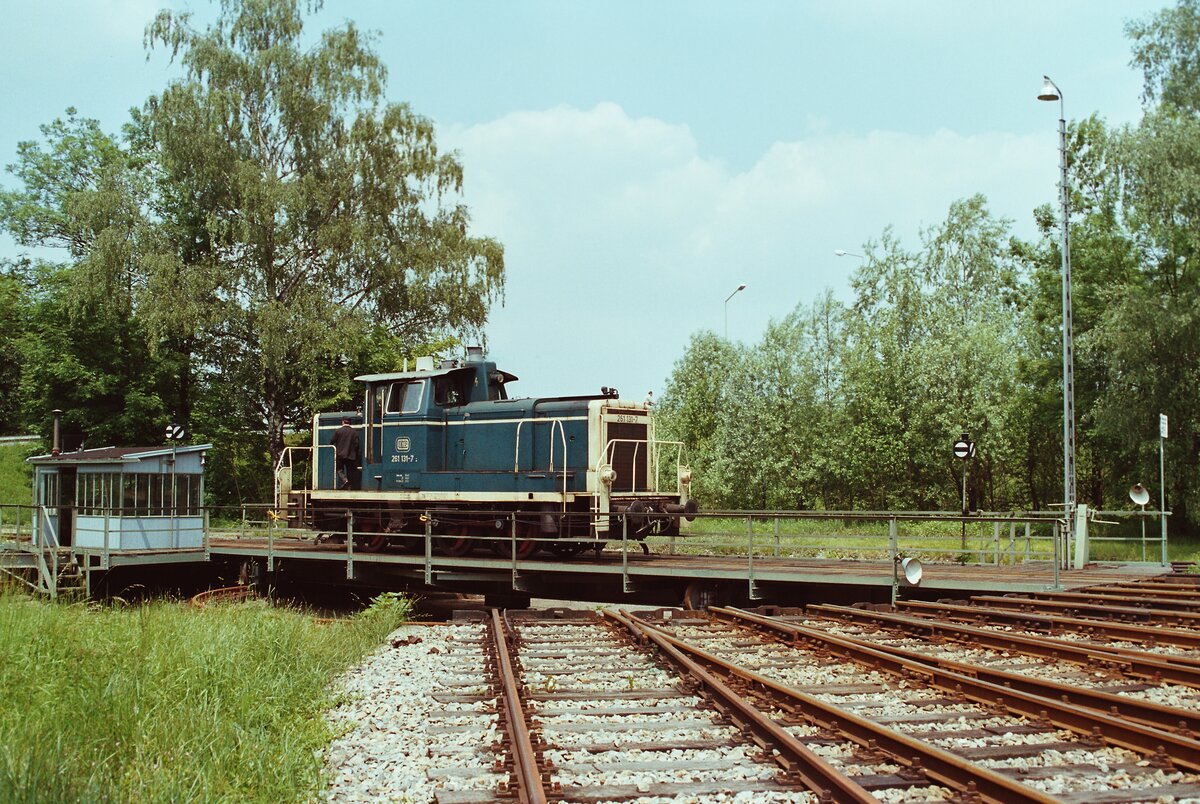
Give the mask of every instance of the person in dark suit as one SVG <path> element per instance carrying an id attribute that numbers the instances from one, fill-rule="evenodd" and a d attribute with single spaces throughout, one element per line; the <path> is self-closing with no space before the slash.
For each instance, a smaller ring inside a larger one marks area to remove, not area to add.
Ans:
<path id="1" fill-rule="evenodd" d="M 335 432 L 332 438 L 332 444 L 335 449 L 335 458 L 336 478 L 339 489 L 360 489 L 361 481 L 359 464 L 360 452 L 360 444 L 358 432 L 351 426 L 349 418 L 343 418 L 340 427 Z"/>

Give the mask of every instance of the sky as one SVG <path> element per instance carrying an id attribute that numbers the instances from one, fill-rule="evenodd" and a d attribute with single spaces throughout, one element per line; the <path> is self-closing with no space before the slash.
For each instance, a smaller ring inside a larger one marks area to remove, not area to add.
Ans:
<path id="1" fill-rule="evenodd" d="M 306 28 L 313 32 L 351 22 L 375 35 L 374 46 L 389 70 L 388 97 L 435 121 L 439 147 L 457 152 L 466 172 L 462 198 L 471 210 L 473 234 L 494 237 L 505 246 L 507 287 L 486 328 L 488 354 L 522 380 L 509 390 L 516 396 L 572 395 L 615 386 L 630 400 L 661 392 L 693 334 L 706 329 L 740 343 L 755 343 L 767 325 L 829 291 L 846 302 L 858 257 L 836 257 L 837 249 L 860 254 L 890 226 L 905 246 L 917 247 L 921 229 L 941 223 L 953 201 L 979 193 L 1023 237 L 1034 238 L 1033 209 L 1056 198 L 1059 105 L 1035 100 L 1046 73 L 1059 85 L 1068 119 L 1097 114 L 1116 126 L 1140 117 L 1141 76 L 1131 67 L 1126 22 L 1145 19 L 1167 5 L 1129 0 L 942 0 L 811 2 L 657 2 L 329 0 Z M 130 112 L 179 73 L 163 53 L 143 49 L 143 29 L 160 8 L 193 11 L 198 25 L 215 18 L 215 5 L 197 0 L 0 0 L 0 165 L 14 162 L 17 146 L 71 106 L 115 134 Z M 23 253 L 8 237 L 0 237 L 0 258 Z M 18 186 L 6 171 L 0 185 Z"/>

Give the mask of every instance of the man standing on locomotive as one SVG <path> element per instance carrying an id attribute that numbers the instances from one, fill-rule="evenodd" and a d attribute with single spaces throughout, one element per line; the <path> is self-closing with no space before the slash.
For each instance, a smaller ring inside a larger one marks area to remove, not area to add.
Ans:
<path id="1" fill-rule="evenodd" d="M 339 489 L 358 489 L 361 484 L 358 463 L 360 455 L 358 432 L 351 426 L 350 418 L 344 417 L 341 422 L 341 426 L 335 432 L 332 438 L 332 444 L 335 449 L 335 461 L 336 477 Z"/>

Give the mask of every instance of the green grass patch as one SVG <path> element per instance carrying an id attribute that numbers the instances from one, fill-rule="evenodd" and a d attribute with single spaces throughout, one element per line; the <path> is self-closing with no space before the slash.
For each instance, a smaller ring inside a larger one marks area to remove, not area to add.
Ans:
<path id="1" fill-rule="evenodd" d="M 1047 523 L 1031 523 L 1027 537 L 1024 523 L 1000 523 L 998 531 L 991 521 L 967 522 L 965 529 L 958 521 L 898 520 L 897 543 L 901 553 L 939 562 L 988 563 L 1015 564 L 1026 560 L 1049 561 L 1053 555 L 1053 527 Z M 866 517 L 787 517 L 756 516 L 752 522 L 754 555 L 802 558 L 879 560 L 889 556 L 889 536 L 887 519 Z M 693 523 L 684 522 L 673 547 L 668 539 L 653 538 L 649 541 L 653 552 L 692 555 L 745 556 L 750 542 L 750 528 L 744 515 L 700 515 Z M 1090 555 L 1093 561 L 1142 561 L 1141 523 L 1134 520 L 1123 520 L 1116 524 L 1092 523 L 1092 536 L 1123 539 L 1119 541 L 1092 540 Z M 1200 545 L 1187 534 L 1168 534 L 1169 561 L 1200 560 Z M 1158 522 L 1147 522 L 1145 560 L 1153 563 L 1161 560 Z M 610 534 L 610 547 L 619 542 L 620 532 Z"/>
<path id="2" fill-rule="evenodd" d="M 30 505 L 32 498 L 32 466 L 24 461 L 27 457 L 41 453 L 41 445 L 37 443 L 21 443 L 17 444 L 0 444 L 0 504 L 17 505 Z"/>
<path id="3" fill-rule="evenodd" d="M 321 783 L 321 751 L 332 735 L 321 713 L 333 703 L 329 680 L 374 648 L 409 615 L 408 601 L 394 595 L 385 596 L 369 609 L 348 621 L 322 625 L 309 615 L 254 602 L 195 609 L 175 602 L 156 602 L 134 608 L 103 608 L 84 604 L 56 605 L 0 590 L 0 685 L 6 700 L 0 711 L 0 802 L 88 800 L 149 801 L 295 801 L 315 798 Z"/>
<path id="4" fill-rule="evenodd" d="M 799 558 L 880 560 L 889 557 L 890 535 L 887 521 L 879 518 L 758 516 L 750 526 L 745 516 L 727 515 L 702 516 L 691 523 L 683 523 L 681 535 L 675 539 L 673 548 L 668 540 L 657 538 L 650 540 L 654 553 L 673 552 L 677 554 L 745 556 L 751 543 L 752 526 L 754 555 Z M 903 554 L 941 562 L 990 563 L 999 558 L 1000 563 L 1020 563 L 1026 560 L 1049 560 L 1053 554 L 1052 525 L 1032 523 L 1027 537 L 1023 523 L 1011 528 L 1003 523 L 997 531 L 991 522 L 968 522 L 965 531 L 960 523 L 923 520 L 899 520 L 897 528 L 897 546 Z"/>

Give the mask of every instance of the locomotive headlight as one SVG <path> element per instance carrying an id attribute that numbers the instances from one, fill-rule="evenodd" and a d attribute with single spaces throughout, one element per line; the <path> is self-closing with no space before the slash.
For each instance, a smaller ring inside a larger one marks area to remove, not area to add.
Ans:
<path id="1" fill-rule="evenodd" d="M 679 484 L 688 485 L 692 482 L 692 470 L 689 468 L 681 468 L 678 473 Z"/>
<path id="2" fill-rule="evenodd" d="M 612 486 L 615 482 L 617 478 L 617 473 L 611 466 L 605 465 L 600 469 L 599 478 L 602 483 L 607 486 Z"/>

